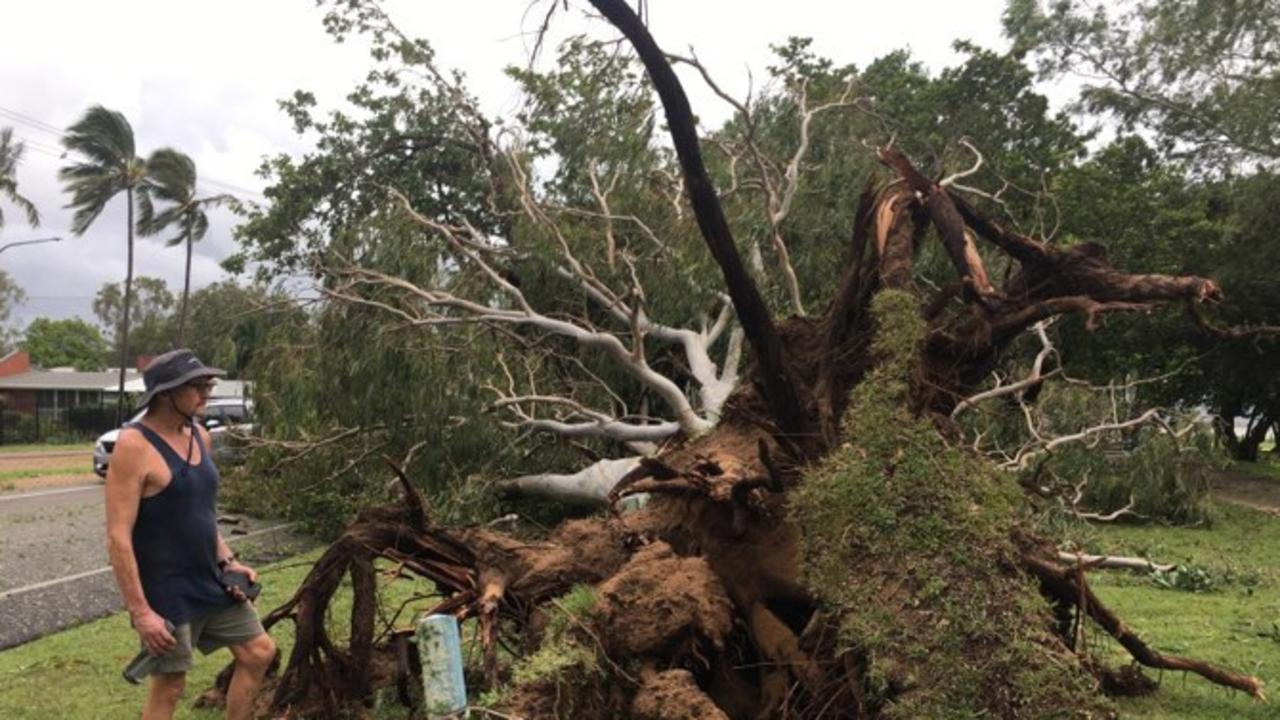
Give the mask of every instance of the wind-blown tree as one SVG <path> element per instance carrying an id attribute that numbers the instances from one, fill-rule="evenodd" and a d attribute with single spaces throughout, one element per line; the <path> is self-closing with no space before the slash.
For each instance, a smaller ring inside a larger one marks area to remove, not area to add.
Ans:
<path id="1" fill-rule="evenodd" d="M 75 210 L 71 226 L 72 233 L 80 237 L 90 228 L 112 199 L 123 192 L 126 198 L 126 272 L 118 343 L 119 361 L 119 384 L 117 397 L 123 398 L 129 350 L 130 311 L 133 286 L 135 214 L 135 199 L 145 207 L 149 200 L 145 192 L 138 193 L 146 178 L 146 163 L 137 155 L 132 127 L 123 114 L 95 105 L 67 129 L 61 141 L 75 160 L 59 170 L 59 175 L 71 197 L 68 207 Z M 117 405 L 117 421 L 123 421 L 124 402 Z"/>
<path id="2" fill-rule="evenodd" d="M 1150 649 L 1094 596 L 1083 576 L 1022 521 L 1019 479 L 974 450 L 952 414 L 1006 392 L 983 390 L 988 374 L 1017 337 L 1058 316 L 1079 314 L 1092 327 L 1105 315 L 1220 300 L 1219 286 L 1203 277 L 1121 272 L 1095 242 L 1061 247 L 992 219 L 962 188 L 986 166 L 924 175 L 883 131 L 847 137 L 819 132 L 823 121 L 859 109 L 848 83 L 795 83 L 774 99 L 793 141 L 767 146 L 745 102 L 727 134 L 717 182 L 707 169 L 691 108 L 669 61 L 625 1 L 591 2 L 630 42 L 661 104 L 626 84 L 639 68 L 628 54 L 569 48 L 584 72 L 524 78 L 545 111 L 496 135 L 462 175 L 471 187 L 487 188 L 484 222 L 432 192 L 428 209 L 394 188 L 364 197 L 366 217 L 330 231 L 331 245 L 310 248 L 325 305 L 337 331 L 368 338 L 383 319 L 378 354 L 395 353 L 384 340 L 401 335 L 406 346 L 445 348 L 450 330 L 484 330 L 504 340 L 496 376 L 459 364 L 449 394 L 466 399 L 463 380 L 489 384 L 495 413 L 521 435 L 587 441 L 593 463 L 575 472 L 533 472 L 506 483 L 509 489 L 608 503 L 646 493 L 651 503 L 636 513 L 566 523 L 537 543 L 484 526 L 440 530 L 407 472 L 417 446 L 399 464 L 403 501 L 363 512 L 316 565 L 298 593 L 265 621 L 294 620 L 297 642 L 272 699 L 277 709 L 369 695 L 375 634 L 377 557 L 432 582 L 444 601 L 434 610 L 476 619 L 488 689 L 512 680 L 496 710 L 522 717 L 1048 717 L 1100 711 L 1094 694 L 1102 667 L 1074 652 L 1085 621 L 1095 621 L 1147 666 L 1188 670 L 1256 695 L 1259 680 Z M 367 411 L 359 423 L 267 444 L 277 464 L 301 461 L 342 443 L 356 452 L 319 485 L 353 491 L 354 466 L 399 414 Z M 847 216 L 824 231 L 801 223 L 804 178 L 819 147 L 828 161 L 843 150 L 889 169 L 868 185 L 858 172 L 810 191 L 845 195 Z M 373 34 L 383 54 L 431 68 L 426 44 L 401 36 L 373 3 L 342 3 L 325 24 Z M 489 133 L 454 78 L 426 69 L 432 96 L 452 99 L 464 138 Z M 348 647 L 334 644 L 323 622 L 331 599 L 348 574 L 355 596 Z M 356 409 L 370 396 L 345 363 L 316 384 L 359 386 L 336 397 Z M 1018 450 L 1010 468 L 1027 468 L 1073 437 L 1040 437 Z M 411 248 L 433 259 L 401 276 L 380 261 Z M 584 124 L 622 147 L 578 144 Z M 504 670 L 497 649 L 504 644 L 526 650 Z M 661 106 L 674 150 L 656 140 Z M 251 251 L 278 251 L 268 233 Z M 406 654 L 406 634 L 389 633 Z"/>
<path id="3" fill-rule="evenodd" d="M 0 196 L 19 208 L 25 215 L 28 222 L 33 228 L 39 225 L 39 211 L 32 202 L 18 192 L 17 169 L 21 162 L 25 149 L 24 143 L 13 141 L 13 132 L 11 127 L 0 128 Z M 4 227 L 5 219 L 2 207 L 0 207 L 0 228 Z"/>
<path id="4" fill-rule="evenodd" d="M 175 347 L 185 347 L 185 334 L 189 295 L 193 244 L 204 238 L 209 228 L 207 210 L 233 202 L 235 198 L 227 193 L 201 197 L 197 193 L 197 174 L 194 161 L 187 155 L 171 148 L 164 148 L 154 152 L 147 160 L 148 190 L 153 199 L 170 204 L 154 213 L 149 212 L 140 217 L 139 228 L 143 235 L 155 235 L 172 229 L 177 233 L 165 242 L 169 246 L 184 245 L 186 253 L 183 288 L 173 342 Z"/>

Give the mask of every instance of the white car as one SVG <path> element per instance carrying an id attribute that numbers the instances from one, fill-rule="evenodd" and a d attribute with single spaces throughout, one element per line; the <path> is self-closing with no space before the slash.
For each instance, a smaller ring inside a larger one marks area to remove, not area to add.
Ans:
<path id="1" fill-rule="evenodd" d="M 236 451 L 227 440 L 226 434 L 227 428 L 233 428 L 238 432 L 248 432 L 253 428 L 250 419 L 253 405 L 252 400 L 232 398 L 209 399 L 204 415 L 200 419 L 211 435 L 212 453 L 216 463 L 235 459 L 237 455 Z M 105 478 L 111 454 L 120 433 L 120 429 L 114 429 L 105 433 L 99 437 L 93 451 L 93 470 L 100 477 Z M 145 410 L 139 412 L 128 421 L 132 423 L 139 421 L 145 415 Z"/>

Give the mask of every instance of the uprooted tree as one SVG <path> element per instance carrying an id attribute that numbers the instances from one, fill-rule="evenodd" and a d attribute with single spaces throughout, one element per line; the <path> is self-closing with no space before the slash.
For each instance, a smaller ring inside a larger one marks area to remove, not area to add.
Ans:
<path id="1" fill-rule="evenodd" d="M 818 114 L 859 108 L 853 85 L 822 103 L 810 102 L 803 81 L 792 88 L 799 141 L 783 163 L 771 159 L 749 103 L 738 103 L 741 136 L 720 145 L 734 187 L 719 193 L 705 166 L 692 112 L 671 63 L 690 62 L 720 91 L 696 60 L 664 55 L 634 12 L 621 0 L 591 2 L 630 42 L 662 103 L 677 162 L 670 175 L 642 179 L 676 221 L 688 210 L 724 282 L 717 318 L 696 329 L 671 326 L 649 317 L 637 246 L 663 249 L 664 242 L 642 216 L 609 205 L 614 187 L 628 182 L 626 163 L 578 167 L 591 190 L 577 207 L 541 196 L 517 143 L 499 143 L 459 92 L 456 102 L 473 121 L 472 147 L 492 169 L 492 201 L 507 209 L 493 228 L 462 216 L 427 213 L 393 188 L 386 212 L 446 248 L 445 270 L 467 274 L 467 281 L 435 285 L 324 257 L 325 294 L 335 304 L 387 314 L 417 332 L 434 333 L 449 325 L 485 324 L 526 345 L 547 337 L 611 361 L 657 405 L 632 409 L 618 396 L 603 410 L 581 396 L 532 388 L 534 374 L 509 369 L 494 406 L 521 430 L 609 440 L 630 454 L 599 460 L 578 473 L 545 473 L 513 479 L 509 490 L 608 503 L 609 517 L 568 521 L 540 540 L 509 536 L 490 527 L 442 528 L 402 472 L 403 501 L 363 512 L 321 558 L 295 596 L 265 622 L 293 621 L 297 640 L 270 698 L 274 708 L 298 710 L 357 702 L 412 664 L 406 631 L 377 625 L 377 559 L 431 583 L 442 599 L 435 610 L 475 621 L 495 711 L 516 717 L 765 718 L 1095 717 L 1107 714 L 1098 691 L 1140 685 L 1137 672 L 1107 668 L 1088 652 L 1086 628 L 1096 624 L 1148 668 L 1183 670 L 1261 698 L 1258 679 L 1149 647 L 1090 591 L 1083 564 L 1064 564 L 1055 547 L 1020 522 L 1024 491 L 1014 477 L 971 446 L 954 418 L 961 409 L 1002 394 L 981 387 L 1012 341 L 1058 315 L 1082 315 L 1091 328 L 1105 314 L 1147 311 L 1158 304 L 1212 304 L 1223 294 L 1209 278 L 1126 273 L 1111 266 L 1100 243 L 1058 246 L 1016 230 L 961 196 L 966 172 L 932 180 L 889 141 L 872 151 L 885 170 L 862 189 L 842 263 L 819 313 L 800 287 L 788 247 L 788 222 L 810 146 L 810 124 Z M 552 275 L 576 293 L 583 312 L 545 311 L 520 277 L 532 254 L 520 233 L 546 239 Z M 743 259 L 723 207 L 738 200 L 740 187 L 764 200 L 763 223 Z M 324 624 L 331 600 L 348 578 L 354 595 L 348 645 L 336 643 Z M 918 258 L 935 242 L 950 265 L 952 280 L 937 287 L 915 281 Z M 581 256 L 565 228 L 573 223 L 599 227 L 601 272 Z M 790 317 L 777 318 L 760 290 L 767 253 Z M 1021 469 L 1068 438 L 1039 438 L 1011 459 Z M 616 513 L 622 498 L 648 496 L 637 512 Z"/>

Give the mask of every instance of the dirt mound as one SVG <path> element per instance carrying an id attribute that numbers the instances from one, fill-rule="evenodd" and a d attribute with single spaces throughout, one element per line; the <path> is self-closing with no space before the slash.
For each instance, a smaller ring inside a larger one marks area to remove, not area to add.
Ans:
<path id="1" fill-rule="evenodd" d="M 631 706 L 631 717 L 635 720 L 729 720 L 729 716 L 707 697 L 697 685 L 691 672 L 677 669 L 660 672 L 647 671 L 642 676 L 642 683 Z"/>
<path id="2" fill-rule="evenodd" d="M 606 642 L 612 654 L 624 656 L 658 656 L 667 661 L 697 651 L 697 646 L 705 640 L 715 652 L 721 650 L 732 628 L 733 608 L 720 581 L 704 558 L 696 557 L 678 557 L 667 543 L 658 541 L 641 549 L 621 571 L 599 586 L 601 613 L 607 631 Z"/>

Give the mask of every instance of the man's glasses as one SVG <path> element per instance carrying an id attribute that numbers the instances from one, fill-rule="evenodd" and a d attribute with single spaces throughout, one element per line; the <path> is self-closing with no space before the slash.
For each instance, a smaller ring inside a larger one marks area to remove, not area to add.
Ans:
<path id="1" fill-rule="evenodd" d="M 210 395 L 215 387 L 216 383 L 212 382 L 194 382 L 192 383 L 188 383 L 187 386 L 193 388 L 202 395 Z"/>

